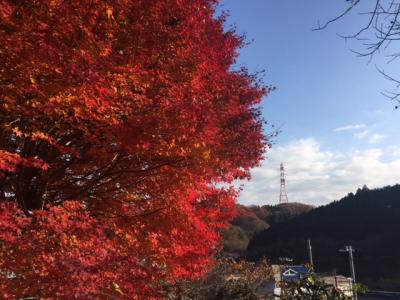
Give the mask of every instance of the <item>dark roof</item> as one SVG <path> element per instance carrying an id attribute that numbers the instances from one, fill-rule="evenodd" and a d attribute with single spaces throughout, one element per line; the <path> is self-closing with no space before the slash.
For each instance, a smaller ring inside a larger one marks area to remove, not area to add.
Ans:
<path id="1" fill-rule="evenodd" d="M 283 270 L 283 273 L 289 270 L 290 269 L 296 272 L 297 273 L 301 274 L 305 274 L 309 273 L 309 270 L 303 265 L 294 265 L 292 266 L 285 266 Z"/>
<path id="2" fill-rule="evenodd" d="M 310 273 L 308 269 L 303 265 L 295 265 L 291 266 L 285 266 L 282 270 L 282 280 L 288 281 L 292 281 L 296 282 L 304 278 L 308 277 Z"/>

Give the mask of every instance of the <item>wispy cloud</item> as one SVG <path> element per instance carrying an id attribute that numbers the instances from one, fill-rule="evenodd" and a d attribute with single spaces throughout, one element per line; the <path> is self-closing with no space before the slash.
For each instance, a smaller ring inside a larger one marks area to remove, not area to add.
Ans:
<path id="1" fill-rule="evenodd" d="M 394 155 L 398 153 L 400 148 L 380 149 L 378 148 L 354 151 L 350 154 L 346 155 L 329 151 L 323 150 L 320 145 L 314 138 L 295 140 L 288 144 L 271 149 L 266 160 L 261 167 L 252 170 L 252 181 L 245 182 L 239 201 L 244 204 L 277 204 L 279 196 L 279 163 L 284 162 L 287 173 L 287 191 L 289 200 L 317 205 L 325 204 L 331 201 L 340 199 L 348 193 L 354 191 L 365 184 L 371 188 L 400 183 L 400 156 Z"/>
<path id="2" fill-rule="evenodd" d="M 366 138 L 369 133 L 369 130 L 363 130 L 363 131 L 355 133 L 354 132 L 354 136 L 353 134 L 354 138 L 358 139 L 362 139 Z"/>
<path id="3" fill-rule="evenodd" d="M 342 127 L 334 128 L 333 130 L 334 132 L 349 131 L 357 130 L 361 129 L 366 128 L 366 125 L 364 124 L 353 124 L 351 125 L 347 125 Z"/>
<path id="4" fill-rule="evenodd" d="M 358 132 L 353 134 L 353 137 L 360 140 L 367 140 L 368 144 L 378 144 L 383 140 L 384 140 L 386 136 L 382 134 L 376 133 L 371 134 L 369 130 L 364 130 L 360 132 Z"/>
<path id="5" fill-rule="evenodd" d="M 381 142 L 385 137 L 384 135 L 380 134 L 375 134 L 371 135 L 371 136 L 368 141 L 369 144 L 377 144 Z"/>

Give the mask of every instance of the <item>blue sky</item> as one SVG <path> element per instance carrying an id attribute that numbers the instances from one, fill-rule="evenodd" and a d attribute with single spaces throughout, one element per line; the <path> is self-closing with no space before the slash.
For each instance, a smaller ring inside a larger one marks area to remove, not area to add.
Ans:
<path id="1" fill-rule="evenodd" d="M 244 33 L 251 43 L 242 49 L 237 64 L 248 67 L 251 72 L 266 69 L 265 82 L 278 88 L 263 101 L 263 115 L 267 121 L 278 126 L 283 125 L 282 130 L 262 167 L 253 171 L 253 181 L 246 183 L 239 202 L 247 204 L 276 203 L 279 191 L 278 170 L 281 159 L 286 165 L 289 200 L 319 205 L 340 198 L 363 184 L 374 187 L 400 182 L 400 111 L 394 111 L 394 104 L 380 94 L 383 90 L 394 88 L 376 71 L 376 65 L 393 74 L 400 67 L 397 63 L 388 64 L 384 53 L 374 58 L 368 65 L 368 59 L 356 57 L 349 49 L 363 50 L 359 41 L 345 41 L 336 34 L 352 34 L 366 22 L 365 18 L 355 13 L 337 22 L 324 31 L 312 31 L 317 25 L 338 15 L 348 4 L 343 0 L 310 0 L 304 1 L 282 0 L 223 0 L 219 8 L 229 12 L 228 26 L 235 24 L 239 33 Z"/>

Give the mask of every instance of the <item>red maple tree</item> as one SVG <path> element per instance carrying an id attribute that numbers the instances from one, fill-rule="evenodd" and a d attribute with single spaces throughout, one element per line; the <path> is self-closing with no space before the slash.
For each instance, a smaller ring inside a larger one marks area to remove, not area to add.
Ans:
<path id="1" fill-rule="evenodd" d="M 30 295 L 45 298 L 102 298 L 155 299 L 162 298 L 162 285 L 184 278 L 197 278 L 207 272 L 219 247 L 219 232 L 234 213 L 235 189 L 220 187 L 238 178 L 249 178 L 249 169 L 260 162 L 266 144 L 258 104 L 267 91 L 254 76 L 248 74 L 245 69 L 232 70 L 238 51 L 244 40 L 232 30 L 224 31 L 224 16 L 215 17 L 215 0 L 119 0 L 111 1 L 89 0 L 72 1 L 56 0 L 24 1 L 0 0 L 0 289 L 0 296 L 11 299 Z"/>

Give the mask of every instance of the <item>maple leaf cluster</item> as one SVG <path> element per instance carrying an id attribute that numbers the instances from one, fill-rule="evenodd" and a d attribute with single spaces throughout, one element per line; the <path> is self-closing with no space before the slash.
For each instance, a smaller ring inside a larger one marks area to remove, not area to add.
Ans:
<path id="1" fill-rule="evenodd" d="M 69 1 L 54 0 L 22 1 L 0 0 L 0 296 L 10 299 L 31 296 L 66 298 L 96 298 L 159 299 L 162 283 L 203 276 L 213 264 L 213 256 L 219 250 L 220 232 L 234 213 L 235 189 L 226 187 L 236 178 L 249 178 L 249 170 L 261 161 L 266 144 L 258 104 L 267 91 L 254 76 L 248 74 L 245 69 L 233 70 L 238 48 L 243 44 L 243 39 L 232 30 L 224 31 L 224 15 L 215 18 L 215 0 L 121 0 L 109 1 L 91 0 Z"/>

